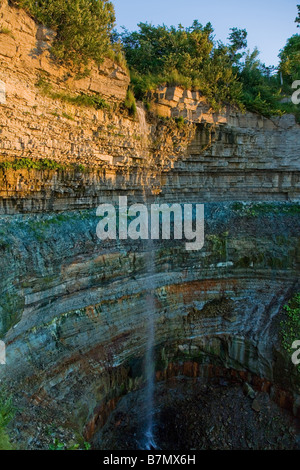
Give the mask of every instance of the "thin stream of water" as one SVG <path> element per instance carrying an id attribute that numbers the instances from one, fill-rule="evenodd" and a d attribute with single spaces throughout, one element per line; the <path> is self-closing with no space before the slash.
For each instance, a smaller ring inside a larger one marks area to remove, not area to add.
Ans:
<path id="1" fill-rule="evenodd" d="M 154 437 L 154 419 L 153 415 L 154 411 L 155 372 L 155 360 L 154 356 L 155 336 L 155 301 L 154 294 L 155 286 L 154 282 L 155 268 L 155 254 L 153 242 L 149 236 L 148 245 L 148 250 L 146 254 L 146 282 L 145 289 L 146 293 L 145 300 L 146 328 L 147 341 L 146 346 L 144 372 L 146 380 L 145 397 L 144 403 L 146 420 L 145 428 L 143 431 L 142 446 L 145 450 L 149 450 L 157 448 Z M 149 127 L 146 121 L 146 116 L 144 108 L 138 105 L 137 110 L 138 117 L 141 135 L 145 146 L 147 147 L 148 139 Z M 145 181 L 144 188 L 144 203 L 149 206 L 149 198 L 150 190 L 148 181 Z"/>
<path id="2" fill-rule="evenodd" d="M 145 435 L 146 441 L 145 446 L 147 450 L 149 450 L 156 447 L 154 436 L 154 424 L 153 420 L 154 402 L 155 378 L 155 360 L 154 356 L 155 334 L 155 301 L 153 292 L 154 290 L 153 279 L 155 267 L 153 246 L 149 246 L 150 249 L 147 255 L 147 283 L 146 287 L 147 293 L 145 304 L 147 316 L 147 339 L 145 363 L 146 389 L 145 399 L 146 415 L 146 428 Z M 149 243 L 152 244 L 151 240 Z"/>

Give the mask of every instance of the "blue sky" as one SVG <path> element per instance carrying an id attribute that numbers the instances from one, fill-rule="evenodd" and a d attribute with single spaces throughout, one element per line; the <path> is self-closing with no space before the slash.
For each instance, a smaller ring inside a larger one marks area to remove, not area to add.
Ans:
<path id="1" fill-rule="evenodd" d="M 130 30 L 137 30 L 137 23 L 146 21 L 155 24 L 178 25 L 180 22 L 184 26 L 190 26 L 194 19 L 198 19 L 200 23 L 205 24 L 210 21 L 214 27 L 216 38 L 225 42 L 228 36 L 230 27 L 246 28 L 248 32 L 248 46 L 252 51 L 256 45 L 261 53 L 260 60 L 268 65 L 278 65 L 278 51 L 285 45 L 287 38 L 300 31 L 294 22 L 297 12 L 297 6 L 300 0 L 189 0 L 153 0 L 149 1 L 139 0 L 112 0 L 116 11 L 118 29 L 123 26 Z"/>

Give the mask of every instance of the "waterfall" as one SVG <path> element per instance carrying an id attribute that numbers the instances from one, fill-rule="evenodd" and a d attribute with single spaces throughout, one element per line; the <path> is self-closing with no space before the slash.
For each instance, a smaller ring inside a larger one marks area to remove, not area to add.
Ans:
<path id="1" fill-rule="evenodd" d="M 146 114 L 143 105 L 139 104 L 137 104 L 137 112 L 140 129 L 141 135 L 143 139 L 147 139 L 149 132 L 149 126 L 146 121 Z"/>
<path id="2" fill-rule="evenodd" d="M 155 254 L 153 242 L 150 237 L 148 241 L 148 250 L 146 253 L 146 278 L 144 286 L 145 292 L 145 312 L 146 319 L 145 323 L 146 335 L 144 374 L 146 382 L 143 414 L 145 417 L 145 424 L 142 430 L 143 434 L 141 442 L 142 448 L 146 450 L 158 449 L 154 439 L 154 403 L 155 381 L 155 359 L 154 355 L 155 341 L 155 299 L 154 295 L 155 289 L 154 277 L 155 273 Z M 147 155 L 148 149 L 148 140 L 150 129 L 146 119 L 146 114 L 143 104 L 137 104 L 137 112 L 142 143 L 142 151 L 146 151 L 145 156 Z M 152 192 L 151 189 L 151 168 L 150 171 L 145 173 L 143 189 L 143 196 L 144 202 L 147 206 L 150 204 Z M 148 157 L 147 161 L 150 161 Z"/>
<path id="3" fill-rule="evenodd" d="M 147 269 L 147 276 L 146 287 L 147 293 L 145 303 L 147 318 L 147 339 L 145 361 L 145 371 L 146 383 L 145 404 L 146 420 L 145 443 L 146 450 L 157 449 L 154 438 L 154 425 L 153 421 L 154 405 L 155 377 L 155 360 L 154 356 L 155 336 L 155 312 L 154 285 L 153 278 L 154 280 L 155 264 L 153 246 L 149 246 L 149 251 L 147 255 L 147 261 L 146 265 Z M 153 245 L 153 243 L 150 239 L 150 244 Z"/>
<path id="4" fill-rule="evenodd" d="M 146 269 L 145 292 L 145 308 L 146 320 L 145 324 L 146 332 L 146 346 L 144 368 L 144 373 L 146 381 L 144 405 L 145 425 L 143 440 L 143 448 L 146 450 L 157 449 L 154 437 L 154 407 L 155 379 L 155 314 L 156 310 L 155 299 L 155 247 L 150 236 L 147 243 L 148 245 L 148 249 L 145 254 L 146 256 L 146 261 L 145 265 Z M 147 192 L 145 187 L 144 196 L 145 201 L 147 205 Z"/>

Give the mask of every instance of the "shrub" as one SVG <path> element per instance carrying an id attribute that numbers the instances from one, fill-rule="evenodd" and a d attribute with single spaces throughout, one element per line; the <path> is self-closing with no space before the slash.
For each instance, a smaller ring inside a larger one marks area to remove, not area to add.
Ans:
<path id="1" fill-rule="evenodd" d="M 125 106 L 128 110 L 130 115 L 134 116 L 135 117 L 137 113 L 137 109 L 135 97 L 132 91 L 129 89 L 127 92 L 126 98 L 124 104 Z"/>
<path id="2" fill-rule="evenodd" d="M 4 34 L 9 36 L 13 38 L 14 40 L 14 36 L 12 32 L 12 31 L 7 28 L 3 27 L 0 27 L 0 34 Z"/>
<path id="3" fill-rule="evenodd" d="M 7 393 L 3 388 L 0 391 L 0 450 L 11 450 L 12 446 L 9 440 L 9 438 L 6 432 L 6 428 L 15 415 L 16 410 L 13 404 L 12 396 L 7 394 Z"/>
<path id="4" fill-rule="evenodd" d="M 174 120 L 176 121 L 176 122 L 179 129 L 182 129 L 185 125 L 186 123 L 184 118 L 182 117 L 184 116 L 180 116 Z"/>
<path id="5" fill-rule="evenodd" d="M 284 308 L 286 319 L 281 322 L 281 334 L 282 344 L 285 350 L 291 355 L 294 351 L 292 348 L 293 343 L 300 340 L 300 293 L 297 293 Z M 298 366 L 298 370 L 300 371 L 300 366 Z"/>
<path id="6" fill-rule="evenodd" d="M 43 171 L 44 170 L 51 170 L 55 171 L 62 170 L 74 170 L 78 172 L 82 172 L 83 173 L 88 171 L 88 168 L 82 164 L 77 164 L 71 163 L 68 165 L 64 165 L 54 160 L 46 159 L 33 159 L 24 157 L 22 158 L 17 158 L 12 161 L 4 161 L 0 162 L 0 169 L 5 170 L 10 170 L 8 169 L 17 170 L 25 169 L 32 170 L 30 169 Z"/>
<path id="7" fill-rule="evenodd" d="M 220 43 L 215 44 L 213 40 L 213 30 L 210 23 L 203 27 L 198 21 L 194 21 L 193 25 L 188 28 L 179 27 L 155 26 L 145 23 L 139 23 L 139 31 L 130 33 L 126 31 L 120 35 L 126 56 L 127 62 L 131 70 L 131 77 L 136 97 L 142 100 L 148 91 L 156 89 L 160 85 L 174 86 L 178 85 L 188 89 L 196 88 L 201 89 L 212 105 L 217 108 L 224 103 L 229 102 L 238 104 L 238 99 L 241 87 L 237 80 L 236 74 L 230 61 L 227 48 Z"/>
<path id="8" fill-rule="evenodd" d="M 57 33 L 52 48 L 52 52 L 58 60 L 79 64 L 86 64 L 91 59 L 100 64 L 107 53 L 111 49 L 110 36 L 114 25 L 115 19 L 114 8 L 110 0 L 12 0 L 15 5 L 23 8 L 37 20 L 46 26 L 51 28 Z"/>
<path id="9" fill-rule="evenodd" d="M 284 85 L 287 92 L 287 86 L 292 84 L 294 80 L 299 80 L 300 76 L 300 34 L 296 34 L 289 38 L 285 46 L 281 51 L 279 55 L 280 59 L 280 64 L 279 68 L 283 75 L 284 81 Z"/>
<path id="10" fill-rule="evenodd" d="M 36 85 L 44 95 L 49 97 L 52 99 L 72 104 L 79 106 L 90 107 L 97 109 L 110 109 L 110 105 L 102 96 L 98 95 L 89 95 L 82 93 L 79 95 L 71 95 L 65 92 L 55 92 L 52 90 L 52 86 L 45 76 L 41 75 L 37 81 Z"/>
<path id="11" fill-rule="evenodd" d="M 24 158 L 15 159 L 14 161 L 6 161 L 0 162 L 0 168 L 5 170 L 6 169 L 20 170 L 21 169 L 52 170 L 62 169 L 63 165 L 53 160 L 45 159 L 32 159 L 24 157 Z"/>
<path id="12" fill-rule="evenodd" d="M 291 93 L 292 78 L 299 77 L 300 35 L 295 35 L 289 39 L 284 49 L 280 54 L 281 60 L 280 67 L 285 76 L 285 87 L 282 91 L 280 76 L 274 67 L 266 67 L 258 58 L 259 52 L 256 48 L 251 52 L 246 53 L 247 41 L 247 31 L 232 28 L 228 40 L 228 44 L 214 41 L 212 24 L 208 23 L 205 27 L 195 20 L 191 27 L 183 28 L 180 24 L 178 27 L 156 26 L 146 23 L 140 23 L 138 31 L 130 32 L 126 30 L 119 36 L 125 51 L 127 62 L 130 68 L 132 85 L 137 99 L 145 100 L 149 91 L 156 90 L 160 85 L 167 86 L 181 86 L 187 89 L 199 89 L 207 99 L 212 108 L 217 111 L 226 104 L 230 104 L 243 111 L 246 109 L 267 117 L 280 116 L 288 112 L 293 112 L 300 123 L 300 114 L 299 107 L 293 107 L 282 103 L 283 91 Z"/>

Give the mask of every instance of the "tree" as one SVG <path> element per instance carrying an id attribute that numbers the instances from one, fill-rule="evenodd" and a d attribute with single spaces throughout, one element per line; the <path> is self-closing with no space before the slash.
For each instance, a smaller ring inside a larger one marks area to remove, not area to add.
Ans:
<path id="1" fill-rule="evenodd" d="M 300 27 L 300 5 L 297 5 L 298 11 L 298 15 L 296 19 L 295 20 L 295 21 L 297 24 L 298 22 L 297 27 Z"/>
<path id="2" fill-rule="evenodd" d="M 121 34 L 121 39 L 130 69 L 136 95 L 140 99 L 150 89 L 155 89 L 159 84 L 178 85 L 188 88 L 196 88 L 202 90 L 212 105 L 216 108 L 225 102 L 237 102 L 237 97 L 239 93 L 237 81 L 228 52 L 228 48 L 220 42 L 216 43 L 214 41 L 212 24 L 208 23 L 204 26 L 195 19 L 191 27 L 185 28 L 181 25 L 177 27 L 156 26 L 146 23 L 140 23 L 138 31 L 130 32 L 126 30 Z"/>
<path id="3" fill-rule="evenodd" d="M 229 48 L 229 52 L 231 60 L 233 64 L 238 65 L 238 64 L 240 60 L 245 54 L 245 52 L 241 53 L 238 54 L 237 52 L 243 49 L 247 49 L 247 38 L 248 34 L 246 30 L 247 29 L 230 28 L 231 32 L 228 38 L 228 39 L 230 43 Z"/>
<path id="4" fill-rule="evenodd" d="M 283 75 L 287 77 L 289 82 L 299 79 L 300 75 L 300 34 L 296 34 L 289 38 L 285 46 L 279 55 L 280 59 L 280 63 L 279 68 Z"/>
<path id="5" fill-rule="evenodd" d="M 130 32 L 126 30 L 121 34 L 121 38 L 129 66 L 137 72 L 141 74 L 155 74 L 168 73 L 175 70 L 182 74 L 187 75 L 191 74 L 199 70 L 204 60 L 208 58 L 213 47 L 211 36 L 213 30 L 209 23 L 205 28 L 195 20 L 191 28 L 184 29 L 180 24 L 178 28 L 173 27 L 175 26 L 168 27 L 164 25 L 160 26 L 156 26 L 146 23 L 140 23 L 138 26 L 140 31 Z"/>
<path id="6" fill-rule="evenodd" d="M 102 61 L 105 54 L 110 47 L 110 35 L 114 26 L 115 18 L 114 8 L 112 4 L 109 0 L 14 0 L 14 3 L 18 6 L 26 9 L 32 16 L 45 25 L 53 29 L 56 33 L 56 37 L 51 50 L 58 59 L 75 63 L 87 63 L 89 59 L 95 60 L 98 64 Z"/>

